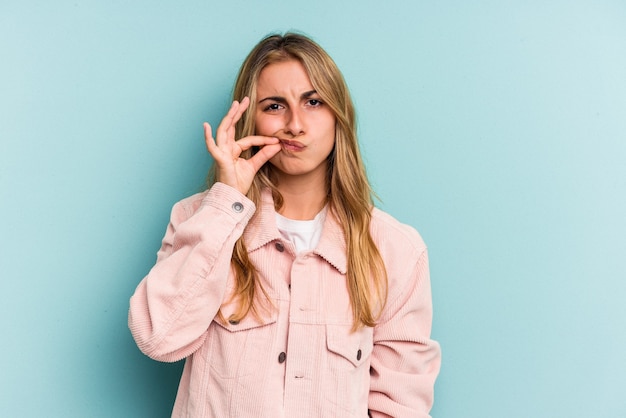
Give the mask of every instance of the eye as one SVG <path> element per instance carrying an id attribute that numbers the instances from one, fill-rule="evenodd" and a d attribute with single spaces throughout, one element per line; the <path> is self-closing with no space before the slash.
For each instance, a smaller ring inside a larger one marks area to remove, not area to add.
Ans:
<path id="1" fill-rule="evenodd" d="M 323 104 L 321 100 L 317 99 L 309 99 L 307 102 L 308 105 L 314 107 L 318 107 L 322 105 Z"/>
<path id="2" fill-rule="evenodd" d="M 264 108 L 264 111 L 270 112 L 274 112 L 278 111 L 283 108 L 282 107 L 280 104 L 276 103 L 271 103 Z"/>

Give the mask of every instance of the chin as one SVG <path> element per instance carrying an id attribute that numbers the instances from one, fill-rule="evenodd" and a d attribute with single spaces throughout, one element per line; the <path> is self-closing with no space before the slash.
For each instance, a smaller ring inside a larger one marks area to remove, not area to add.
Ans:
<path id="1" fill-rule="evenodd" d="M 308 174 L 314 171 L 309 168 L 291 164 L 284 165 L 279 163 L 280 164 L 271 163 L 274 168 L 278 173 L 280 175 L 295 176 L 299 176 Z"/>

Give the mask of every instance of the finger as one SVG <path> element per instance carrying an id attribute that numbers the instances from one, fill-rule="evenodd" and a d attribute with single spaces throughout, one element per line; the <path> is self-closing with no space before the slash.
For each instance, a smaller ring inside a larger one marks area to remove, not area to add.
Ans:
<path id="1" fill-rule="evenodd" d="M 204 124 L 205 136 L 205 141 L 207 149 L 210 154 L 214 160 L 218 165 L 222 162 L 227 160 L 231 158 L 231 157 L 223 152 L 216 144 L 211 132 L 211 125 L 205 122 Z"/>
<path id="2" fill-rule="evenodd" d="M 255 172 L 256 172 L 270 159 L 278 153 L 281 149 L 280 144 L 271 144 L 262 147 L 259 151 L 248 160 L 252 165 Z"/>
<path id="3" fill-rule="evenodd" d="M 206 122 L 205 121 L 203 125 L 204 129 L 205 141 L 207 149 L 210 153 L 212 153 L 212 149 L 216 148 L 216 144 L 212 135 L 212 130 L 210 124 Z"/>
<path id="4" fill-rule="evenodd" d="M 247 109 L 249 105 L 250 101 L 247 96 L 240 102 L 235 101 L 236 105 L 234 108 L 234 111 L 230 120 L 230 126 L 227 126 L 228 135 L 234 139 L 235 131 L 235 127 L 236 123 L 240 120 L 243 114 Z"/>
<path id="5" fill-rule="evenodd" d="M 239 104 L 235 115 L 235 119 L 236 119 L 235 123 L 240 119 L 244 112 L 248 109 L 250 102 L 249 96 L 245 96 Z"/>
<path id="6" fill-rule="evenodd" d="M 222 143 L 222 140 L 234 140 L 236 123 L 241 119 L 241 117 L 248 107 L 251 100 L 247 96 L 240 102 L 234 100 L 227 114 L 223 119 L 218 128 L 217 135 L 217 142 L 218 144 Z"/>
<path id="7" fill-rule="evenodd" d="M 262 146 L 276 144 L 280 143 L 278 139 L 274 137 L 262 136 L 248 136 L 236 141 L 237 145 L 243 150 L 246 150 L 253 146 Z"/>
<path id="8" fill-rule="evenodd" d="M 229 140 L 234 140 L 234 129 L 232 129 L 237 121 L 234 119 L 237 113 L 237 111 L 240 105 L 238 101 L 233 101 L 227 113 L 222 120 L 217 129 L 216 134 L 216 142 L 218 146 L 219 146 L 225 143 Z"/>

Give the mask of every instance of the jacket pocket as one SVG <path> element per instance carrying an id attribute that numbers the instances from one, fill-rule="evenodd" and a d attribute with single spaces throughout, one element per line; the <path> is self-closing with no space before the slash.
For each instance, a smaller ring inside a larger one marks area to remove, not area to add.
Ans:
<path id="1" fill-rule="evenodd" d="M 210 348 L 208 360 L 212 371 L 222 378 L 229 379 L 250 375 L 264 368 L 276 334 L 277 310 L 274 309 L 259 321 L 250 314 L 240 321 L 236 323 L 228 321 L 228 312 L 223 312 L 227 319 L 226 323 L 222 323 L 219 319 L 215 318 L 211 324 L 208 335 Z"/>
<path id="2" fill-rule="evenodd" d="M 327 399 L 336 405 L 340 410 L 344 411 L 341 416 L 347 412 L 352 416 L 356 416 L 361 410 L 367 410 L 367 403 L 369 391 L 369 371 L 373 346 L 373 328 L 365 327 L 351 333 L 351 325 L 336 325 L 326 324 L 327 359 L 327 381 L 333 383 L 328 386 Z"/>
<path id="3" fill-rule="evenodd" d="M 326 324 L 327 338 L 327 347 L 330 352 L 346 360 L 337 362 L 337 367 L 349 370 L 352 368 L 357 368 L 367 362 L 369 365 L 369 359 L 373 349 L 373 329 L 369 327 L 365 327 L 354 332 L 351 332 L 351 325 L 336 325 Z"/>

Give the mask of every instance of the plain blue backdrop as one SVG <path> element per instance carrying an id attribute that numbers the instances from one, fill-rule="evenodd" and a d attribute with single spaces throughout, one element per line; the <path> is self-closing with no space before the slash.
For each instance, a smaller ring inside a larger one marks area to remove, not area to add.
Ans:
<path id="1" fill-rule="evenodd" d="M 435 317 L 433 335 L 443 346 L 443 366 L 437 385 L 434 418 L 626 417 L 626 99 L 626 3 L 622 1 L 315 1 L 37 1 L 2 0 L 0 8 L 0 216 L 3 221 L 0 260 L 1 330 L 0 417 L 168 417 L 182 366 L 152 362 L 138 351 L 126 326 L 129 296 L 154 262 L 173 202 L 201 189 L 210 161 L 203 144 L 202 121 L 218 123 L 229 104 L 232 83 L 242 59 L 259 39 L 270 32 L 297 29 L 310 35 L 329 51 L 342 69 L 356 101 L 363 152 L 382 208 L 420 230 L 430 249 Z"/>

